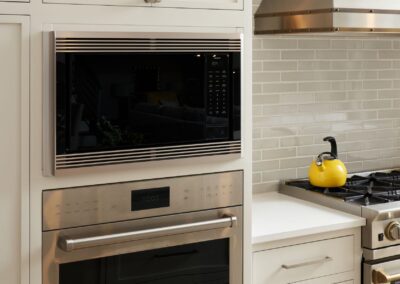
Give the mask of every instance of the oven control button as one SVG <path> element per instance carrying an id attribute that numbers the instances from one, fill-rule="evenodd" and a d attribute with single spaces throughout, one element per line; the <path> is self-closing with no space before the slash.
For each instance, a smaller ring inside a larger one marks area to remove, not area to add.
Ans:
<path id="1" fill-rule="evenodd" d="M 388 239 L 393 241 L 398 240 L 400 239 L 400 223 L 396 221 L 395 221 L 393 222 L 392 222 L 387 226 L 385 230 L 385 234 Z"/>

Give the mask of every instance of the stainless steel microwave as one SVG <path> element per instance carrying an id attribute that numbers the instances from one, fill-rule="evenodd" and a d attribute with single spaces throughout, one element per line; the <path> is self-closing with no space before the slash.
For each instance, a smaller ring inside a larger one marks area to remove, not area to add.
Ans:
<path id="1" fill-rule="evenodd" d="M 50 60 L 52 83 L 46 108 L 50 108 L 49 122 L 44 126 L 47 143 L 47 172 L 55 173 L 60 170 L 84 167 L 216 155 L 241 154 L 241 115 L 240 111 L 241 95 L 241 50 L 242 42 L 240 34 L 138 33 L 84 32 L 51 32 L 47 45 L 54 51 Z"/>

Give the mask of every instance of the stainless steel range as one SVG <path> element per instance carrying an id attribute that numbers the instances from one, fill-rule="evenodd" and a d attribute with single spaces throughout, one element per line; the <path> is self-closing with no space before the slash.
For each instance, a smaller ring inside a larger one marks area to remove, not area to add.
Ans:
<path id="1" fill-rule="evenodd" d="M 170 284 L 206 283 L 223 284 L 242 284 L 242 234 L 243 171 L 229 172 L 143 181 L 43 191 L 43 284 L 128 284 L 135 283 Z"/>
<path id="2" fill-rule="evenodd" d="M 321 188 L 312 186 L 308 180 L 295 180 L 283 182 L 281 186 L 281 192 L 298 198 L 318 203 L 328 207 L 340 210 L 366 218 L 366 226 L 362 228 L 363 266 L 363 284 L 381 284 L 383 283 L 400 284 L 400 171 L 385 171 L 383 172 L 367 173 L 357 174 L 348 178 L 346 183 L 343 187 L 337 188 Z"/>

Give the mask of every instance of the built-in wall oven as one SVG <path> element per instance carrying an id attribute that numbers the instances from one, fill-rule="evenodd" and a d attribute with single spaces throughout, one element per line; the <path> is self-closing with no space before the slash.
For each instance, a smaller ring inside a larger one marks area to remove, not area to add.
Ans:
<path id="1" fill-rule="evenodd" d="M 213 284 L 242 284 L 242 254 L 242 217 L 243 175 L 242 171 L 230 172 L 94 186 L 43 191 L 43 284 Z"/>
<path id="2" fill-rule="evenodd" d="M 63 169 L 169 159 L 216 155 L 237 154 L 241 152 L 240 118 L 241 76 L 241 34 L 139 33 L 85 32 L 52 32 L 46 35 L 48 49 L 53 51 L 48 65 L 52 67 L 49 76 L 53 84 L 47 97 L 48 102 L 45 107 L 50 110 L 44 121 L 46 173 L 52 174 Z"/>

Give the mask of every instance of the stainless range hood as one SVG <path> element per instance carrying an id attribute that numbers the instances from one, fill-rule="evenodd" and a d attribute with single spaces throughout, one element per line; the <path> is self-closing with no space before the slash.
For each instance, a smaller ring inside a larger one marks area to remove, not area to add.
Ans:
<path id="1" fill-rule="evenodd" d="M 263 0 L 255 15 L 255 34 L 278 34 L 301 33 L 353 32 L 360 33 L 400 33 L 400 0 Z"/>

